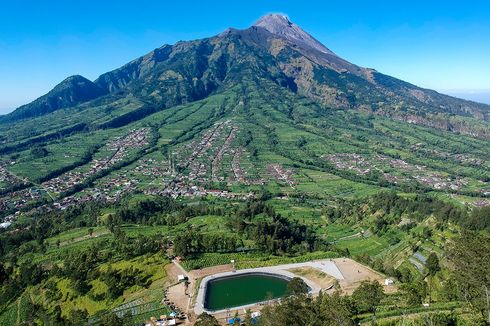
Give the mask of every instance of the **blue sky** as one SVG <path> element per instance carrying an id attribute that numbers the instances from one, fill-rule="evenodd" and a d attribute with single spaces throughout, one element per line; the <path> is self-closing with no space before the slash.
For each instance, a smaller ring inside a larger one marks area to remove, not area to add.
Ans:
<path id="1" fill-rule="evenodd" d="M 490 102 L 490 2 L 486 1 L 306 1 L 255 0 L 239 1 L 100 1 L 85 0 L 41 1 L 3 0 L 0 5 L 0 113 L 5 113 L 45 93 L 69 75 L 80 74 L 92 80 L 102 73 L 113 69 L 163 44 L 215 35 L 228 27 L 246 28 L 262 15 L 272 12 L 285 13 L 295 22 L 339 55 L 358 65 L 369 67 L 420 86 Z"/>

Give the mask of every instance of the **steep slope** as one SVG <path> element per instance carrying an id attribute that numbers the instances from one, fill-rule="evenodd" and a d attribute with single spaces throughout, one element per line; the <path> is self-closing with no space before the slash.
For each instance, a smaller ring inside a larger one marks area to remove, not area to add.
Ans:
<path id="1" fill-rule="evenodd" d="M 490 106 L 448 96 L 415 86 L 371 69 L 360 67 L 341 58 L 283 15 L 271 14 L 261 18 L 251 27 L 243 30 L 229 29 L 216 36 L 199 40 L 180 42 L 173 45 L 165 45 L 117 69 L 102 75 L 93 83 L 79 76 L 68 78 L 49 93 L 30 104 L 23 106 L 4 119 L 9 120 L 37 116 L 68 107 L 108 94 L 133 97 L 146 103 L 146 113 L 202 99 L 212 94 L 240 84 L 244 77 L 266 79 L 285 87 L 291 91 L 310 98 L 328 108 L 339 109 L 354 109 L 390 117 L 394 119 L 482 137 L 489 137 L 487 122 L 490 118 Z M 463 121 L 458 117 L 471 118 Z"/>
<path id="2" fill-rule="evenodd" d="M 131 93 L 158 107 L 168 107 L 201 99 L 219 90 L 239 84 L 245 76 L 252 76 L 256 78 L 263 78 L 274 81 L 278 84 L 294 89 L 294 85 L 289 85 L 289 78 L 283 73 L 272 55 L 253 42 L 243 39 L 237 33 L 225 33 L 218 36 L 195 41 L 180 42 L 172 46 L 165 45 L 135 60 L 120 68 L 100 76 L 94 83 L 114 94 L 120 94 Z"/>
<path id="3" fill-rule="evenodd" d="M 282 69 L 288 76 L 294 78 L 300 92 L 307 96 L 319 100 L 328 106 L 336 108 L 349 108 L 366 109 L 400 117 L 407 117 L 412 114 L 424 117 L 428 113 L 445 113 L 455 115 L 467 116 L 489 121 L 490 106 L 443 95 L 431 90 L 424 89 L 389 76 L 384 75 L 372 69 L 363 68 L 350 63 L 339 57 L 283 15 L 271 14 L 263 17 L 253 26 L 245 32 L 249 34 L 255 33 L 256 42 L 266 46 L 270 54 L 274 55 Z M 270 34 L 259 32 L 261 28 L 267 30 Z"/>
<path id="4" fill-rule="evenodd" d="M 327 48 L 317 40 L 303 30 L 297 25 L 290 21 L 287 16 L 276 14 L 268 14 L 268 15 L 261 17 L 253 26 L 261 27 L 273 34 L 281 37 L 305 49 L 314 49 L 329 55 L 335 55 L 332 51 Z"/>
<path id="5" fill-rule="evenodd" d="M 75 75 L 67 78 L 53 88 L 51 91 L 30 103 L 20 107 L 11 113 L 5 116 L 2 120 L 7 121 L 12 121 L 39 116 L 61 109 L 71 107 L 83 102 L 91 100 L 106 94 L 104 90 L 89 80 L 79 75 Z"/>

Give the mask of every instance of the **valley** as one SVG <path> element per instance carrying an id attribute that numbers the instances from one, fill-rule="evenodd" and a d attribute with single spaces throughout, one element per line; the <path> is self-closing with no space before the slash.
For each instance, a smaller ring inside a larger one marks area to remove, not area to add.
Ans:
<path id="1" fill-rule="evenodd" d="M 295 290 L 276 303 L 256 305 L 263 313 L 260 325 L 270 325 L 291 313 L 313 325 L 354 324 L 405 325 L 406 318 L 416 324 L 429 318 L 466 325 L 483 325 L 488 304 L 480 300 L 487 281 L 490 196 L 489 106 L 436 93 L 343 60 L 282 15 L 268 15 L 246 30 L 229 29 L 215 37 L 163 46 L 93 81 L 77 76 L 69 77 L 45 96 L 0 119 L 0 223 L 0 324 L 94 325 L 140 325 L 174 313 L 181 324 L 199 323 L 201 309 L 195 301 L 202 278 L 225 272 L 245 270 L 276 271 L 282 268 L 322 288 L 324 292 Z M 333 260 L 346 279 L 335 280 L 316 267 Z M 234 317 L 229 313 L 218 315 L 220 324 Z M 177 279 L 183 274 L 192 276 L 188 284 Z M 250 312 L 238 312 L 246 320 Z"/>

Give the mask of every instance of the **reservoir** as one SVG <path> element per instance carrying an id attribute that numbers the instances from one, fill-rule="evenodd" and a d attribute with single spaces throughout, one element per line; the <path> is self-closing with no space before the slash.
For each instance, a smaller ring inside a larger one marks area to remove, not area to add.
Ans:
<path id="1" fill-rule="evenodd" d="M 282 276 L 270 274 L 258 273 L 248 273 L 246 274 L 236 275 L 214 279 L 207 283 L 204 306 L 207 310 L 214 311 L 256 303 L 285 296 L 287 291 L 288 279 Z"/>

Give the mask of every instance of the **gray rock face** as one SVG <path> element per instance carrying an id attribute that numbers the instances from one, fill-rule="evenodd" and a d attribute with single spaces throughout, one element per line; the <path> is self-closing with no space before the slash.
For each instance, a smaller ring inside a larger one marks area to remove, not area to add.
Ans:
<path id="1" fill-rule="evenodd" d="M 287 16 L 279 14 L 269 14 L 260 18 L 253 26 L 263 27 L 271 33 L 281 37 L 303 48 L 312 48 L 321 52 L 332 55 L 336 55 L 332 51 L 327 48 L 317 40 L 307 33 L 297 25 L 290 21 Z"/>

